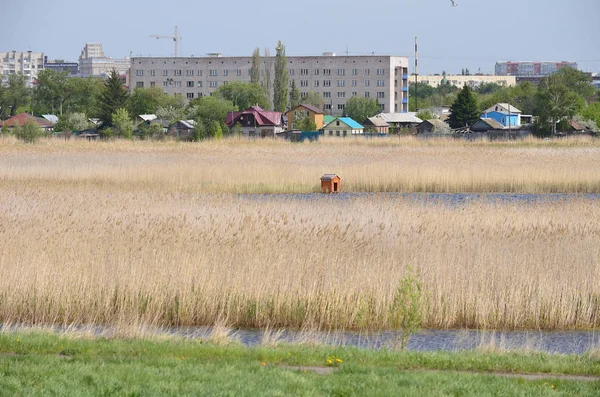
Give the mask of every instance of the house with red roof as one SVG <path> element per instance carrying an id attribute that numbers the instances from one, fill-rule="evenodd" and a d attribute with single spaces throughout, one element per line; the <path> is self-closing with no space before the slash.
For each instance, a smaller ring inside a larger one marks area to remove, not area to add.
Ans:
<path id="1" fill-rule="evenodd" d="M 54 124 L 47 120 L 43 118 L 34 116 L 26 113 L 21 113 L 10 118 L 0 123 L 0 128 L 6 126 L 10 131 L 17 125 L 22 126 L 28 122 L 32 122 L 38 125 L 43 131 L 48 133 L 53 132 L 54 128 Z"/>
<path id="2" fill-rule="evenodd" d="M 227 113 L 226 124 L 230 129 L 237 125 L 241 127 L 243 136 L 254 137 L 273 137 L 277 134 L 284 131 L 282 116 L 282 112 L 266 111 L 258 106 L 252 106 L 244 111 Z"/>

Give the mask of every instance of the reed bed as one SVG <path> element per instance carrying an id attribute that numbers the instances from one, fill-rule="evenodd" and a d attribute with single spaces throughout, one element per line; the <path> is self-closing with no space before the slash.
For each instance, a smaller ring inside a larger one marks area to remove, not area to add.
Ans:
<path id="1" fill-rule="evenodd" d="M 381 195 L 344 200 L 338 198 L 306 199 L 265 198 L 152 191 L 130 192 L 83 189 L 76 184 L 40 189 L 25 183 L 0 190 L 0 323 L 44 325 L 90 324 L 176 326 L 224 324 L 228 326 L 344 330 L 369 330 L 390 328 L 390 308 L 400 280 L 411 265 L 424 285 L 423 326 L 432 328 L 555 329 L 591 328 L 600 325 L 600 206 L 596 201 L 575 200 L 534 205 L 514 203 L 476 203 L 461 205 L 428 204 Z"/>
<path id="2" fill-rule="evenodd" d="M 387 139 L 324 139 L 316 143 L 297 144 L 276 140 L 262 140 L 252 141 L 236 139 L 198 143 L 120 141 L 108 142 L 66 141 L 47 139 L 35 145 L 22 144 L 11 138 L 0 139 L 0 183 L 6 186 L 26 184 L 44 188 L 50 181 L 54 187 L 75 184 L 81 188 L 97 188 L 114 191 L 173 191 L 181 193 L 305 193 L 318 191 L 320 175 L 334 172 L 342 177 L 343 190 L 355 192 L 427 192 L 600 193 L 600 139 L 531 140 L 512 142 L 468 142 L 449 140 L 422 141 L 414 138 L 391 138 Z"/>

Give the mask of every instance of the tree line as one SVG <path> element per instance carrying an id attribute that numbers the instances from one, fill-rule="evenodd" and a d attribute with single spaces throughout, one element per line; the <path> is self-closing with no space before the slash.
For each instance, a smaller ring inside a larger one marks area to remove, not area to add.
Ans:
<path id="1" fill-rule="evenodd" d="M 513 87 L 503 87 L 493 83 L 483 84 L 473 89 L 466 86 L 460 89 L 446 82 L 438 87 L 432 87 L 423 83 L 411 84 L 409 88 L 411 110 L 415 112 L 418 101 L 419 110 L 437 106 L 450 106 L 452 114 L 449 120 L 450 128 L 458 128 L 475 123 L 484 111 L 497 103 L 508 103 L 526 114 L 537 116 L 534 130 L 537 135 L 546 136 L 553 134 L 558 130 L 566 128 L 566 121 L 574 118 L 599 127 L 600 123 L 600 94 L 591 84 L 591 77 L 587 74 L 571 68 L 562 68 L 556 73 L 543 78 L 538 85 L 525 82 Z M 430 114 L 422 112 L 419 116 L 431 118 Z"/>

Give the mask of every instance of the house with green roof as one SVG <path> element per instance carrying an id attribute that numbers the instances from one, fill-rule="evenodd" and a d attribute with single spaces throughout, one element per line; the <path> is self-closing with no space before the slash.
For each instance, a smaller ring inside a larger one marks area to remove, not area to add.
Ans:
<path id="1" fill-rule="evenodd" d="M 324 136 L 344 136 L 342 137 L 353 135 L 362 135 L 364 131 L 364 127 L 360 124 L 351 118 L 347 117 L 338 117 L 324 126 Z"/>

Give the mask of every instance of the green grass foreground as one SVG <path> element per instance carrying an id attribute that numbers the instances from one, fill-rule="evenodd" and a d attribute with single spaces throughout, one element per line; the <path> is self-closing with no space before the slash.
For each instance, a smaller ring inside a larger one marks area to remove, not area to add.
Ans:
<path id="1" fill-rule="evenodd" d="M 561 395 L 600 396 L 600 380 L 582 381 L 554 379 L 529 380 L 499 376 L 490 373 L 513 373 L 562 374 L 600 376 L 600 359 L 597 355 L 571 356 L 541 354 L 446 352 L 427 353 L 359 350 L 355 348 L 291 346 L 249 348 L 237 345 L 219 346 L 196 340 L 169 339 L 152 340 L 85 339 L 37 332 L 0 334 L 0 396 L 26 395 L 129 396 L 197 395 L 266 396 L 362 396 L 493 396 L 532 396 Z M 334 367 L 334 371 L 325 374 L 292 368 L 299 366 L 326 368 Z"/>

